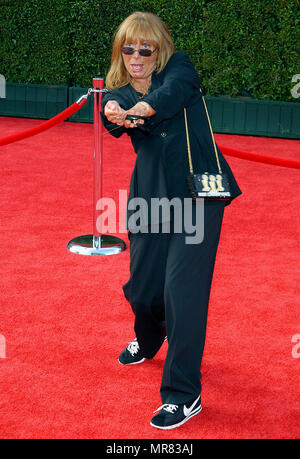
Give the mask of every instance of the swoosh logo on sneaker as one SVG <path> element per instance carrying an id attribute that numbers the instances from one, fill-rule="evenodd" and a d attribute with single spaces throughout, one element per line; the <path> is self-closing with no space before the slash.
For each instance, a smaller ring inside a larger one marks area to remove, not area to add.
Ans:
<path id="1" fill-rule="evenodd" d="M 184 415 L 187 417 L 191 414 L 193 410 L 200 398 L 200 396 L 199 396 L 190 407 L 191 408 L 187 408 L 184 404 L 183 411 Z"/>

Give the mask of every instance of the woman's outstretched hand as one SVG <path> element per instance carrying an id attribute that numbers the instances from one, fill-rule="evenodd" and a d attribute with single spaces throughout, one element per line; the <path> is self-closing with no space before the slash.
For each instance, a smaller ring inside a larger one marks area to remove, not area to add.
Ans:
<path id="1" fill-rule="evenodd" d="M 157 112 L 147 103 L 143 101 L 139 102 L 129 110 L 127 111 L 127 115 L 133 115 L 139 117 L 137 116 L 149 117 L 153 116 Z M 138 119 L 137 122 L 141 124 L 145 124 L 143 119 Z"/>
<path id="2" fill-rule="evenodd" d="M 127 115 L 142 116 L 153 116 L 156 112 L 150 105 L 145 102 L 139 102 L 128 111 L 123 110 L 117 102 L 112 100 L 113 101 L 108 101 L 105 107 L 104 113 L 107 119 L 111 122 L 116 124 L 120 126 L 124 126 L 126 128 L 137 128 L 137 123 L 144 124 L 144 119 L 137 119 L 136 124 L 129 120 L 125 120 Z"/>
<path id="3" fill-rule="evenodd" d="M 116 124 L 120 126 L 123 126 L 127 114 L 125 110 L 122 109 L 117 101 L 111 100 L 110 102 L 109 100 L 105 106 L 104 113 L 107 119 L 111 122 Z"/>

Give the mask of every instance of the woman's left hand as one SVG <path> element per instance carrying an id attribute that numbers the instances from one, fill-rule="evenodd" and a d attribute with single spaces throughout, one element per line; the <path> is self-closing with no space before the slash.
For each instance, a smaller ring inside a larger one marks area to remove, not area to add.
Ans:
<path id="1" fill-rule="evenodd" d="M 129 110 L 125 113 L 129 115 L 140 116 L 151 116 L 155 115 L 156 112 L 149 104 L 145 102 L 139 102 Z M 124 122 L 124 126 L 128 128 L 137 127 L 135 123 L 133 123 L 129 120 L 125 120 Z M 144 124 L 144 120 L 142 119 L 137 119 L 137 123 Z"/>

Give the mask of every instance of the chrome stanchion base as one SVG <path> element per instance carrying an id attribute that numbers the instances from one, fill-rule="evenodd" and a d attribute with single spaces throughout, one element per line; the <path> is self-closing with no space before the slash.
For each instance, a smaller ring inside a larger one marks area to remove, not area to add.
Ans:
<path id="1" fill-rule="evenodd" d="M 121 239 L 114 236 L 106 235 L 102 235 L 98 237 L 91 235 L 85 235 L 74 238 L 70 241 L 67 246 L 68 250 L 74 253 L 82 255 L 114 255 L 126 250 L 126 246 L 125 242 Z"/>

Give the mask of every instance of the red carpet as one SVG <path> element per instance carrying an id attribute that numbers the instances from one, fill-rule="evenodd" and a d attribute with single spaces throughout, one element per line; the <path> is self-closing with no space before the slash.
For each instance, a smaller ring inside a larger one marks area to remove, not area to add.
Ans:
<path id="1" fill-rule="evenodd" d="M 6 339 L 6 358 L 0 358 L 1 384 L 0 413 L 0 438 L 117 438 L 190 439 L 201 438 L 299 438 L 300 391 L 299 382 L 300 361 L 291 338 L 300 333 L 299 302 L 299 171 L 227 157 L 243 193 L 225 211 L 211 294 L 207 340 L 203 364 L 203 412 L 181 427 L 167 432 L 156 430 L 149 426 L 153 411 L 161 405 L 159 390 L 167 342 L 153 360 L 137 366 L 123 367 L 117 361 L 118 354 L 133 337 L 132 324 L 133 316 L 120 288 L 129 277 L 129 249 L 117 256 L 89 257 L 72 254 L 66 249 L 67 242 L 74 237 L 92 232 L 93 125 L 65 122 L 42 134 L 1 148 L 1 290 L 0 333 Z M 116 140 L 107 135 L 104 144 L 104 195 L 118 200 L 118 188 L 127 189 L 135 158 L 127 137 Z M 299 160 L 299 141 L 215 134 L 217 143 L 246 151 Z M 0 138 L 39 124 L 41 120 L 0 117 Z M 128 243 L 127 235 L 121 234 L 122 238 Z"/>

